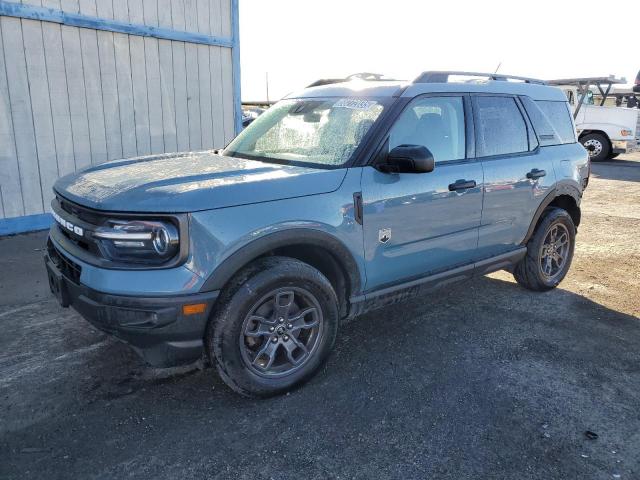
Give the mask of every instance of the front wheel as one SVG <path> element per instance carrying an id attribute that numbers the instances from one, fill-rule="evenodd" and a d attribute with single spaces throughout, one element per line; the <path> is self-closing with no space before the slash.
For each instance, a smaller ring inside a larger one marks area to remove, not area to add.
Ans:
<path id="1" fill-rule="evenodd" d="M 580 138 L 580 142 L 584 147 L 587 150 L 590 160 L 594 162 L 603 161 L 609 157 L 610 153 L 610 144 L 608 139 L 604 135 L 597 133 L 591 133 Z"/>
<path id="2" fill-rule="evenodd" d="M 540 221 L 532 237 L 527 244 L 527 254 L 516 266 L 514 270 L 514 277 L 521 286 L 534 291 L 545 291 L 556 287 L 565 277 L 570 267 L 575 246 L 575 226 L 571 217 L 565 210 L 558 208 L 548 209 Z"/>
<path id="3" fill-rule="evenodd" d="M 317 270 L 306 263 L 287 257 L 270 257 L 259 260 L 239 273 L 222 292 L 218 307 L 207 330 L 206 338 L 207 350 L 215 360 L 220 376 L 235 391 L 245 396 L 266 397 L 285 392 L 309 379 L 325 361 L 333 346 L 337 333 L 339 315 L 337 297 L 328 279 Z"/>

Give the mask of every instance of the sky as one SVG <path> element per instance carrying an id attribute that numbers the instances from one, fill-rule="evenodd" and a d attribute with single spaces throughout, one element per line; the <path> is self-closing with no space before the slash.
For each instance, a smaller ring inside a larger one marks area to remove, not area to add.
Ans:
<path id="1" fill-rule="evenodd" d="M 266 76 L 268 72 L 270 100 L 276 100 L 320 78 L 342 77 L 357 72 L 376 72 L 403 79 L 412 79 L 424 70 L 453 70 L 493 72 L 500 63 L 499 72 L 545 79 L 613 75 L 626 78 L 632 84 L 640 67 L 637 14 L 631 23 L 622 15 L 613 23 L 613 13 L 602 11 L 602 3 L 589 0 L 533 0 L 529 1 L 463 0 L 429 1 L 413 0 L 240 0 L 240 24 L 242 99 L 251 101 L 266 100 Z"/>

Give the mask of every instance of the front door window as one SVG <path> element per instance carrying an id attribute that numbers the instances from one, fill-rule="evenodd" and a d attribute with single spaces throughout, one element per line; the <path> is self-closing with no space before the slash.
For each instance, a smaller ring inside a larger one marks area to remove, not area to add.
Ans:
<path id="1" fill-rule="evenodd" d="M 436 162 L 465 159 L 465 131 L 463 97 L 426 97 L 414 101 L 409 107 L 405 109 L 392 128 L 390 133 L 389 144 L 390 149 L 402 144 L 422 145 L 428 148 L 433 155 Z"/>

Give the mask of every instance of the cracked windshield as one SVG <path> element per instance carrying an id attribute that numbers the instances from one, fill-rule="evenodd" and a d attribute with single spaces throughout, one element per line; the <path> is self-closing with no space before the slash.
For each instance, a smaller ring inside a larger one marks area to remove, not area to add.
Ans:
<path id="1" fill-rule="evenodd" d="M 383 105 L 376 100 L 359 98 L 320 98 L 283 100 L 261 116 L 226 148 L 225 154 L 229 155 L 278 163 L 301 163 L 320 167 L 340 166 L 348 161 L 370 128 L 383 110 Z"/>

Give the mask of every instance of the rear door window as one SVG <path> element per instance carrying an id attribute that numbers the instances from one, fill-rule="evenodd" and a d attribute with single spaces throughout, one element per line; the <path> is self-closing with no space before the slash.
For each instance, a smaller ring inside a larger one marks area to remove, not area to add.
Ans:
<path id="1" fill-rule="evenodd" d="M 476 96 L 475 101 L 477 150 L 480 157 L 527 152 L 529 148 L 527 125 L 514 98 L 508 97 Z"/>

